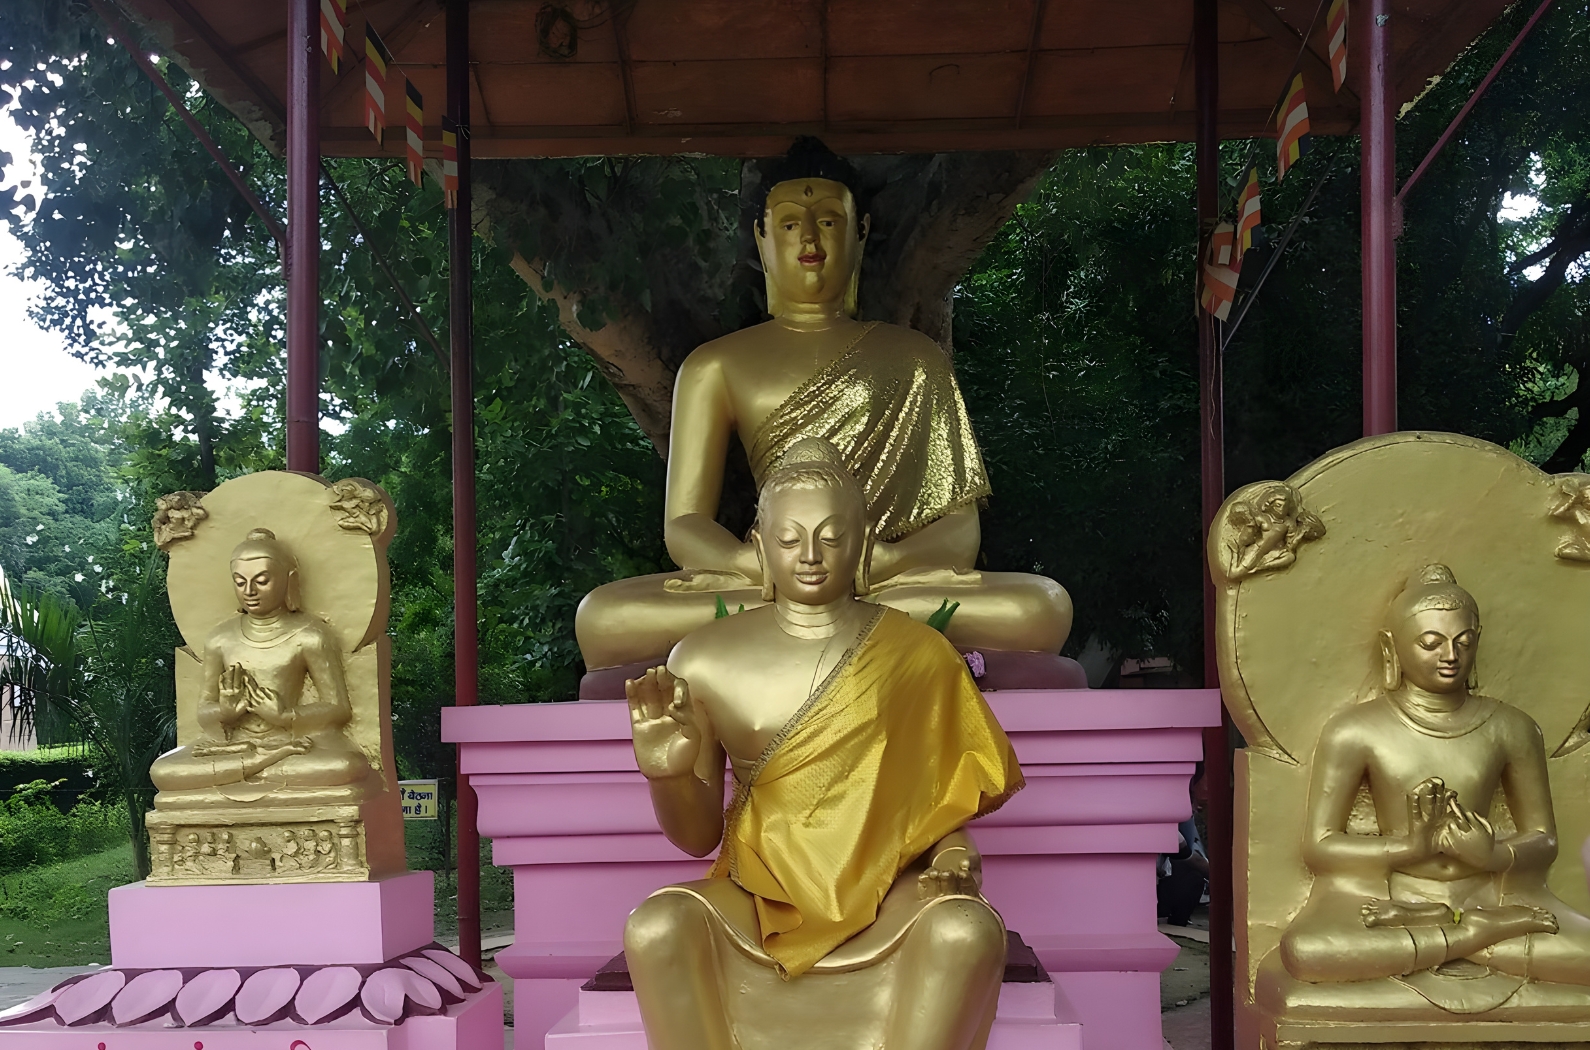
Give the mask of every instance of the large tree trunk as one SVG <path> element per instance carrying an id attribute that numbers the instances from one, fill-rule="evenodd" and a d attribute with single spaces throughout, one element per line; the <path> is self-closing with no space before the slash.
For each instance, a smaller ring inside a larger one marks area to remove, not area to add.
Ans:
<path id="1" fill-rule="evenodd" d="M 754 215 L 743 205 L 759 176 L 755 163 L 740 164 L 737 180 L 731 163 L 684 159 L 611 159 L 599 161 L 479 161 L 475 168 L 478 215 L 536 294 L 556 304 L 564 328 L 595 360 L 661 453 L 666 453 L 674 376 L 686 355 L 700 344 L 763 319 L 765 298 L 750 228 Z M 872 225 L 861 286 L 861 316 L 914 327 L 951 349 L 951 298 L 955 285 L 1047 168 L 1054 155 L 1048 151 L 852 157 L 869 191 Z M 725 503 L 740 503 L 748 477 L 733 469 Z"/>

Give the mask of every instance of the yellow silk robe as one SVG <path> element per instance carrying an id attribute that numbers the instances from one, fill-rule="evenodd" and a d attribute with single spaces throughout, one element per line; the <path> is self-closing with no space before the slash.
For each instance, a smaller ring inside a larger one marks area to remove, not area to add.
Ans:
<path id="1" fill-rule="evenodd" d="M 770 744 L 737 791 L 726 818 L 723 845 L 711 875 L 729 878 L 754 897 L 762 947 L 787 977 L 802 974 L 838 946 L 874 922 L 881 901 L 904 869 L 937 841 L 977 817 L 993 811 L 1025 784 L 1014 751 L 956 650 L 938 632 L 897 611 L 881 608 L 855 647 Z"/>
<path id="2" fill-rule="evenodd" d="M 813 437 L 828 439 L 839 451 L 845 466 L 863 487 L 877 540 L 892 541 L 954 510 L 977 503 L 991 494 L 986 471 L 948 356 L 924 336 L 903 343 L 889 332 L 873 335 L 876 323 L 869 325 L 844 355 L 818 372 L 779 405 L 754 435 L 748 450 L 750 465 L 759 490 L 796 440 Z"/>

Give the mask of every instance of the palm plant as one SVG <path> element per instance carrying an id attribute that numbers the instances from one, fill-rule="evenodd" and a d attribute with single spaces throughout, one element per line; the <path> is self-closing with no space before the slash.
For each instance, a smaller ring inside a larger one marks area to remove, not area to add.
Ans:
<path id="1" fill-rule="evenodd" d="M 99 598 L 86 616 L 72 601 L 46 591 L 9 587 L 0 571 L 0 685 L 11 685 L 21 727 L 31 726 L 45 710 L 64 717 L 96 755 L 102 785 L 126 807 L 130 837 L 139 878 L 149 874 L 148 837 L 143 818 L 155 795 L 148 769 L 157 756 L 175 744 L 174 678 L 170 655 L 177 637 L 165 600 L 163 565 L 158 553 L 147 562 L 127 591 Z"/>

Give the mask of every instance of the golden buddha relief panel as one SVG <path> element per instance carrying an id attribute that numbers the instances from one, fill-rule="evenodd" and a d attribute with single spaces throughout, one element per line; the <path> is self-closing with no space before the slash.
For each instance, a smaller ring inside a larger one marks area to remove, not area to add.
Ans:
<path id="1" fill-rule="evenodd" d="M 1297 507 L 1318 516 L 1318 534 L 1280 571 L 1242 572 L 1241 550 L 1230 542 L 1232 502 L 1254 502 L 1264 485 L 1235 494 L 1212 529 L 1208 554 L 1218 583 L 1217 646 L 1223 696 L 1248 745 L 1238 753 L 1237 864 L 1239 970 L 1248 978 L 1239 1003 L 1244 1046 L 1277 1039 L 1276 1017 L 1338 1021 L 1418 1007 L 1442 1016 L 1519 1008 L 1581 1011 L 1590 1020 L 1590 902 L 1578 849 L 1590 833 L 1590 749 L 1584 749 L 1590 666 L 1590 576 L 1561 554 L 1563 516 L 1541 511 L 1568 503 L 1562 483 L 1495 445 L 1451 434 L 1405 433 L 1366 439 L 1328 454 L 1287 480 Z M 1449 970 L 1458 965 L 1478 968 L 1464 985 Z M 1537 788 L 1521 791 L 1516 781 L 1526 767 Z M 1362 775 L 1344 756 L 1369 757 Z M 1400 852 L 1423 835 L 1413 860 Z M 1496 785 L 1473 771 L 1495 771 Z"/>
<path id="2" fill-rule="evenodd" d="M 321 819 L 279 824 L 161 823 L 152 828 L 150 884 L 191 884 L 329 881 L 364 881 L 371 875 L 365 854 L 364 824 L 351 810 L 341 819 Z"/>
<path id="3" fill-rule="evenodd" d="M 387 570 L 384 553 L 396 523 L 390 500 L 380 489 L 358 478 L 331 485 L 311 475 L 266 471 L 232 480 L 205 496 L 204 517 L 192 520 L 192 534 L 169 548 L 168 586 L 174 615 L 187 644 L 176 652 L 178 747 L 155 761 L 150 776 L 158 790 L 150 824 L 157 881 L 267 881 L 356 878 L 402 869 L 401 814 L 394 780 L 390 722 Z M 337 863 L 307 852 L 298 831 L 287 837 L 288 820 L 333 821 Z M 228 863 L 203 850 L 212 835 L 230 844 Z M 172 827 L 197 836 L 198 854 L 170 836 Z"/>

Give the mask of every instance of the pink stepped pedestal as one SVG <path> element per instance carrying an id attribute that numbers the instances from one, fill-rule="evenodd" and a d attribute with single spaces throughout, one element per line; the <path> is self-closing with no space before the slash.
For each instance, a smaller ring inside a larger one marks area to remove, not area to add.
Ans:
<path id="1" fill-rule="evenodd" d="M 1016 690 L 988 693 L 989 702 L 1014 743 L 1029 786 L 998 812 L 973 826 L 985 860 L 985 894 L 1037 953 L 1080 1019 L 1085 1050 L 1161 1050 L 1157 975 L 1178 953 L 1173 943 L 1156 931 L 1156 855 L 1177 849 L 1176 824 L 1190 813 L 1188 781 L 1201 752 L 1200 728 L 1218 723 L 1220 700 L 1216 690 Z M 543 1035 L 579 1005 L 581 985 L 620 950 L 624 920 L 641 899 L 664 884 L 703 877 L 707 865 L 672 847 L 655 823 L 645 782 L 635 767 L 626 705 L 620 700 L 444 709 L 443 739 L 462 744 L 462 766 L 480 796 L 480 833 L 493 839 L 494 862 L 514 869 L 516 942 L 495 957 L 515 983 L 516 1050 L 543 1050 Z"/>
<path id="2" fill-rule="evenodd" d="M 45 1050 L 488 1050 L 499 1050 L 503 1043 L 502 988 L 433 940 L 431 872 L 411 872 L 371 882 L 172 887 L 126 886 L 110 891 L 110 919 L 113 968 L 74 978 L 0 1016 L 0 1046 Z"/>
<path id="3" fill-rule="evenodd" d="M 987 1046 L 988 1050 L 1083 1050 L 1082 1026 L 1064 993 L 1050 982 L 1003 984 L 996 1018 Z M 640 1020 L 638 1003 L 633 992 L 599 991 L 582 988 L 577 991 L 576 1006 L 545 1034 L 545 1050 L 647 1050 L 648 1046 Z M 516 1037 L 516 1050 L 523 1050 Z"/>

